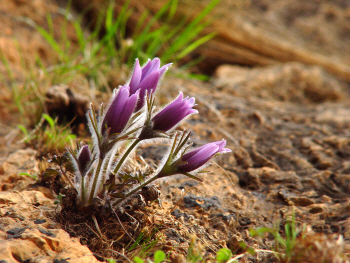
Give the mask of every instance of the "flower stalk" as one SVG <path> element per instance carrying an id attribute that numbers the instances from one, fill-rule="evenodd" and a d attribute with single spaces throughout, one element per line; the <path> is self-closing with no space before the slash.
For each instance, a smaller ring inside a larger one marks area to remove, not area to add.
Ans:
<path id="1" fill-rule="evenodd" d="M 127 158 L 134 148 L 138 145 L 141 140 L 139 139 L 135 139 L 133 142 L 127 149 L 121 158 L 118 162 L 116 166 L 113 171 L 114 174 L 117 174 L 119 170 L 124 163 Z"/>
<path id="2" fill-rule="evenodd" d="M 93 200 L 94 196 L 95 198 L 96 186 L 98 181 L 101 168 L 103 161 L 103 159 L 99 158 L 98 164 L 94 172 L 94 180 L 92 186 L 90 190 L 90 196 L 89 194 L 88 204 L 92 204 Z"/>

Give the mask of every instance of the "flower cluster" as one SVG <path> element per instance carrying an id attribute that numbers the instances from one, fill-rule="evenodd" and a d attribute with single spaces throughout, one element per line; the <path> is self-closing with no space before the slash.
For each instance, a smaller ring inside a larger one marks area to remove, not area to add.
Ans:
<path id="1" fill-rule="evenodd" d="M 176 99 L 161 110 L 156 113 L 154 105 L 154 95 L 160 80 L 171 64 L 160 67 L 160 62 L 159 58 L 154 58 L 141 67 L 137 59 L 129 83 L 115 90 L 111 99 L 107 106 L 102 105 L 97 113 L 92 104 L 87 114 L 89 128 L 92 135 L 92 147 L 84 146 L 75 151 L 69 150 L 75 173 L 74 186 L 78 193 L 78 199 L 83 207 L 91 205 L 96 198 L 115 198 L 116 205 L 149 184 L 158 179 L 178 174 L 182 174 L 194 179 L 201 180 L 195 175 L 213 156 L 231 151 L 225 147 L 226 140 L 210 143 L 188 152 L 190 132 L 182 132 L 174 130 L 186 117 L 197 113 L 194 97 L 184 97 L 182 91 Z M 141 142 L 158 138 L 165 138 L 172 142 L 168 154 L 161 163 L 156 171 L 145 173 L 140 172 L 136 174 L 121 172 L 123 166 L 128 159 L 130 153 L 134 151 Z M 128 147 L 120 154 L 120 147 L 123 142 L 127 142 Z"/>

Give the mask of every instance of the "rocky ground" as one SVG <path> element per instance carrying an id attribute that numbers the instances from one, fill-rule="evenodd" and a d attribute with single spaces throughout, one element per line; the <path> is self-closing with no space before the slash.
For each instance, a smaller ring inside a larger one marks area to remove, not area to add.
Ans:
<path id="1" fill-rule="evenodd" d="M 240 256 L 240 262 L 278 262 L 271 250 L 274 249 L 272 236 L 252 237 L 248 230 L 260 227 L 277 227 L 284 236 L 284 224 L 291 220 L 293 212 L 297 227 L 304 230 L 304 239 L 300 235 L 295 251 L 305 257 L 295 258 L 293 262 L 345 262 L 350 253 L 350 87 L 347 81 L 322 66 L 289 61 L 268 65 L 247 67 L 228 65 L 216 67 L 214 77 L 208 82 L 179 78 L 169 72 L 159 91 L 159 103 L 165 103 L 175 97 L 180 89 L 185 94 L 196 98 L 200 114 L 189 119 L 181 127 L 194 130 L 192 138 L 196 145 L 225 138 L 232 153 L 217 159 L 210 169 L 212 173 L 203 176 L 203 184 L 183 178 L 160 183 L 162 208 L 155 204 L 143 211 L 132 213 L 141 223 L 137 228 L 128 218 L 121 218 L 125 226 L 135 239 L 142 231 L 145 238 L 158 240 L 150 252 L 160 249 L 168 253 L 171 262 L 184 262 L 191 245 L 207 260 L 215 257 L 216 251 L 222 247 L 227 247 Z M 72 218 L 70 214 L 61 213 L 61 208 L 54 203 L 56 194 L 28 177 L 19 175 L 20 172 L 37 173 L 42 162 L 36 157 L 41 156 L 40 150 L 30 148 L 15 142 L 19 137 L 12 136 L 18 114 L 14 108 L 8 106 L 11 99 L 8 92 L 2 87 L 0 139 L 1 146 L 0 171 L 0 262 L 97 262 L 111 256 L 126 262 L 135 255 L 142 255 L 142 248 L 137 247 L 125 252 L 120 248 L 128 245 L 128 239 L 114 219 L 97 217 L 97 224 L 90 218 Z M 14 36 L 24 48 L 24 54 L 30 63 L 31 53 L 37 52 L 51 61 L 49 46 L 19 18 L 28 16 L 43 24 L 46 11 L 55 13 L 56 23 L 61 23 L 56 3 L 37 0 L 29 4 L 24 1 L 6 1 L 0 9 L 0 23 L 5 26 L 0 35 L 0 46 L 10 61 L 17 78 L 21 79 L 21 68 L 19 55 L 13 45 Z M 139 150 L 145 159 L 160 160 L 162 153 L 161 148 L 147 147 Z M 312 12 L 297 21 L 311 21 L 313 14 L 321 24 L 319 12 Z M 329 52 L 321 37 L 310 44 L 321 41 L 317 48 Z M 256 250 L 254 255 L 246 253 L 240 242 Z M 345 33 L 337 41 L 349 41 Z M 293 24 L 293 37 L 298 28 Z M 4 72 L 5 65 L 0 63 L 0 70 Z M 332 55 L 341 57 L 337 52 L 333 50 Z M 345 5 L 345 12 L 350 12 L 349 6 Z M 30 8 L 36 11 L 34 17 Z M 260 4 L 269 6 L 267 1 Z M 305 247 L 313 248 L 305 252 Z"/>

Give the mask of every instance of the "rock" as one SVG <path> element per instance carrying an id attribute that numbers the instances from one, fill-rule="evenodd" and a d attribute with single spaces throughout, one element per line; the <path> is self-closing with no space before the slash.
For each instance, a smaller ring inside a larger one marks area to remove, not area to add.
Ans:
<path id="1" fill-rule="evenodd" d="M 24 191 L 22 192 L 0 192 L 0 204 L 17 204 L 20 206 L 19 207 L 23 205 L 48 205 L 52 204 L 52 200 L 45 197 L 44 194 L 38 191 Z"/>
<path id="2" fill-rule="evenodd" d="M 168 238 L 177 242 L 178 243 L 182 243 L 186 241 L 185 239 L 181 237 L 181 236 L 176 230 L 172 229 L 168 229 L 165 233 Z"/>
<path id="3" fill-rule="evenodd" d="M 240 165 L 244 168 L 254 167 L 253 166 L 253 162 L 247 150 L 243 147 L 236 147 L 233 152 L 234 156 L 236 159 L 238 165 Z"/>
<path id="4" fill-rule="evenodd" d="M 202 207 L 205 211 L 207 211 L 211 208 L 221 208 L 221 203 L 218 197 L 214 196 L 210 197 L 202 197 L 196 196 L 189 194 L 184 197 L 184 203 L 186 208 Z"/>
<path id="5" fill-rule="evenodd" d="M 40 191 L 28 191 L 16 192 L 0 192 L 0 259 L 9 262 L 31 262 L 35 258 L 33 262 L 57 262 L 61 261 L 70 262 L 99 262 L 88 248 L 80 244 L 79 238 L 70 238 L 68 234 L 61 229 L 57 229 L 60 225 L 52 221 L 52 219 L 56 207 L 53 203 L 53 200 L 46 197 Z"/>
<path id="6" fill-rule="evenodd" d="M 38 161 L 36 160 L 36 156 L 38 153 L 37 151 L 30 148 L 26 148 L 28 149 L 21 149 L 16 151 L 8 156 L 8 157 L 1 165 L 1 169 L 5 175 L 9 175 L 15 173 L 24 172 L 33 173 L 37 173 L 38 171 Z"/>
<path id="7" fill-rule="evenodd" d="M 66 260 L 66 262 L 92 262 L 90 263 L 99 262 L 93 255 L 91 251 L 85 246 L 81 245 L 78 238 L 70 238 L 68 234 L 62 230 L 56 229 L 50 230 L 51 235 L 44 234 L 37 229 L 21 229 L 16 236 L 9 235 L 7 240 L 0 240 L 0 258 L 9 262 L 28 262 L 32 260 L 35 255 L 35 262 L 56 262 L 60 260 Z"/>
<path id="8" fill-rule="evenodd" d="M 192 180 L 187 180 L 185 181 L 179 185 L 177 187 L 182 190 L 188 188 L 196 187 L 199 183 L 198 181 Z"/>
<path id="9" fill-rule="evenodd" d="M 45 106 L 50 116 L 58 117 L 58 123 L 70 123 L 71 127 L 75 127 L 74 130 L 75 132 L 79 132 L 78 128 L 82 129 L 81 125 L 86 126 L 86 113 L 88 109 L 89 101 L 90 101 L 88 97 L 69 87 L 65 85 L 57 85 L 49 88 L 46 93 L 45 98 Z"/>
<path id="10" fill-rule="evenodd" d="M 270 160 L 265 156 L 261 154 L 255 150 L 252 150 L 250 153 L 250 155 L 254 163 L 254 167 L 266 167 L 273 168 L 273 170 L 280 170 L 280 168 L 277 164 Z"/>
<path id="11" fill-rule="evenodd" d="M 242 217 L 238 219 L 239 224 L 243 227 L 244 227 L 251 224 L 252 222 L 252 220 L 248 217 Z"/>
<path id="12" fill-rule="evenodd" d="M 325 109 L 320 107 L 315 119 L 317 122 L 324 123 L 330 122 L 331 123 L 343 123 L 345 124 L 350 122 L 350 110 L 346 108 L 331 108 Z"/>
<path id="13" fill-rule="evenodd" d="M 288 205 L 293 206 L 293 205 L 298 206 L 308 206 L 314 204 L 314 201 L 311 199 L 305 196 L 301 195 L 297 195 L 289 193 L 285 190 L 280 190 L 278 193 L 279 195 Z"/>
<path id="14" fill-rule="evenodd" d="M 239 185 L 244 188 L 246 188 L 252 190 L 256 190 L 260 189 L 261 185 L 259 173 L 259 169 L 250 168 L 243 172 L 238 172 L 237 174 L 239 178 Z"/>
<path id="15" fill-rule="evenodd" d="M 44 219 L 36 219 L 34 222 L 34 224 L 41 224 L 46 223 L 46 220 Z"/>
<path id="16" fill-rule="evenodd" d="M 306 149 L 308 151 L 307 154 L 309 155 L 309 159 L 310 163 L 314 164 L 315 166 L 316 167 L 322 170 L 326 170 L 334 165 L 333 160 L 333 153 L 321 145 L 315 142 L 314 142 L 312 138 L 311 138 L 306 137 L 302 139 L 302 147 Z"/>
<path id="17" fill-rule="evenodd" d="M 308 206 L 309 210 L 310 213 L 314 214 L 321 213 L 327 211 L 328 211 L 327 205 L 323 204 L 313 204 Z"/>
<path id="18" fill-rule="evenodd" d="M 29 182 L 26 176 L 20 175 L 18 174 L 21 172 L 32 174 L 37 174 L 39 170 L 39 163 L 35 156 L 39 153 L 37 151 L 29 148 L 25 149 L 21 149 L 14 152 L 9 155 L 0 165 L 0 191 L 6 191 L 12 189 L 22 189 L 28 186 Z"/>
<path id="19" fill-rule="evenodd" d="M 295 197 L 290 197 L 289 199 L 294 205 L 299 206 L 308 206 L 314 204 L 314 201 L 312 199 L 305 197 L 301 196 L 297 196 Z"/>
<path id="20" fill-rule="evenodd" d="M 181 213 L 179 209 L 175 209 L 171 214 L 174 216 L 175 216 L 176 219 L 180 219 L 178 218 L 183 217 L 185 221 L 187 221 L 192 217 L 193 219 L 193 216 L 191 216 L 184 212 L 182 214 L 182 211 Z"/>
<path id="21" fill-rule="evenodd" d="M 245 241 L 242 238 L 237 235 L 232 235 L 226 242 L 228 248 L 236 254 L 239 254 L 244 252 L 244 250 L 240 244 Z"/>
<path id="22" fill-rule="evenodd" d="M 214 214 L 210 215 L 210 218 L 216 219 L 217 218 L 222 218 L 220 219 L 226 223 L 230 224 L 232 220 L 232 224 L 233 223 L 237 222 L 237 218 L 235 214 L 231 213 L 233 214 Z"/>
<path id="23" fill-rule="evenodd" d="M 249 97 L 252 93 L 261 98 L 273 98 L 279 101 L 291 101 L 297 103 L 321 103 L 327 101 L 337 101 L 342 99 L 345 95 L 345 84 L 328 74 L 318 67 L 305 66 L 294 62 L 280 65 L 269 66 L 262 68 L 256 68 L 252 69 L 239 67 L 240 66 L 223 65 L 217 68 L 215 75 L 216 75 L 215 86 L 223 86 L 234 91 L 237 96 Z"/>
<path id="24" fill-rule="evenodd" d="M 185 256 L 181 254 L 171 253 L 170 257 L 171 263 L 185 263 L 187 262 L 185 257 L 183 257 Z"/>

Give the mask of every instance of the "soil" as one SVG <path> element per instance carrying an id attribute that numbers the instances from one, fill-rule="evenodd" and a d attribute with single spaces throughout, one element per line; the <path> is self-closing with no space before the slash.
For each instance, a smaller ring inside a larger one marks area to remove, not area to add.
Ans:
<path id="1" fill-rule="evenodd" d="M 186 95 L 195 97 L 199 114 L 188 119 L 180 128 L 193 130 L 192 139 L 195 146 L 225 138 L 232 153 L 219 157 L 210 167 L 211 173 L 202 176 L 203 183 L 180 177 L 156 184 L 161 193 L 162 207 L 153 202 L 150 207 L 137 207 L 137 200 L 129 200 L 133 210 L 111 212 L 101 203 L 83 215 L 65 201 L 66 206 L 62 207 L 54 203 L 58 191 L 74 199 L 74 195 L 63 182 L 56 178 L 44 184 L 20 173 L 40 174 L 40 165 L 48 166 L 47 162 L 38 159 L 42 152 L 17 142 L 15 128 L 18 123 L 18 112 L 10 107 L 11 99 L 9 91 L 1 83 L 2 99 L 0 106 L 0 262 L 97 262 L 113 257 L 123 263 L 137 255 L 145 255 L 144 246 L 132 246 L 141 235 L 143 244 L 153 244 L 148 253 L 161 249 L 167 253 L 171 262 L 185 262 L 188 250 L 201 252 L 205 260 L 214 260 L 217 250 L 226 246 L 239 257 L 240 262 L 280 262 L 271 251 L 274 247 L 273 236 L 252 237 L 248 230 L 260 227 L 277 228 L 281 235 L 285 236 L 284 225 L 294 217 L 299 230 L 305 229 L 303 237 L 299 234 L 293 262 L 348 262 L 350 250 L 350 84 L 322 67 L 315 65 L 308 65 L 288 60 L 283 63 L 263 66 L 222 65 L 216 68 L 214 76 L 209 82 L 180 78 L 175 68 L 170 70 L 158 91 L 158 105 L 164 104 L 173 99 L 181 89 Z M 25 49 L 23 55 L 29 64 L 34 61 L 33 54 L 38 53 L 50 64 L 54 59 L 47 44 L 37 33 L 17 17 L 28 17 L 45 27 L 46 11 L 55 14 L 57 27 L 62 20 L 56 1 L 15 1 L 5 0 L 0 9 L 1 15 L 0 22 L 4 29 L 0 34 L 0 44 L 15 71 L 15 79 L 21 80 L 20 54 L 14 49 L 13 38 Z M 311 26 L 316 20 L 320 28 L 329 29 L 330 25 L 323 20 L 318 12 L 307 12 L 313 5 L 305 3 L 308 8 L 273 17 L 273 21 L 280 19 L 283 24 L 293 23 L 293 38 L 298 37 L 297 31 L 306 36 L 302 40 L 317 46 L 317 50 L 340 57 L 335 48 L 344 46 L 345 34 L 334 32 L 330 47 L 323 37 L 312 38 L 299 23 L 307 21 Z M 157 163 L 162 157 L 164 146 L 146 147 L 139 148 L 139 153 L 149 162 Z M 268 17 L 269 1 L 252 1 L 261 3 L 255 6 Z M 256 249 L 255 254 L 246 253 L 247 247 Z M 341 1 L 336 1 L 332 10 L 338 10 Z M 5 66 L 0 63 L 0 72 L 5 73 Z M 344 18 L 344 29 L 350 22 Z M 344 8 L 349 12 L 349 7 L 345 4 Z M 331 8 L 332 3 L 325 1 Z"/>

